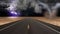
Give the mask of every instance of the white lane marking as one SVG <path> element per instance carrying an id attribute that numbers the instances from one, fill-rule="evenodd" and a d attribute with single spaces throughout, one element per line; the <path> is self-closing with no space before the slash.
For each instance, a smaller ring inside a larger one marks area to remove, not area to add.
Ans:
<path id="1" fill-rule="evenodd" d="M 28 23 L 28 25 L 28 30 L 30 27 Z"/>
<path id="2" fill-rule="evenodd" d="M 0 31 L 6 30 L 5 29 L 9 28 L 9 27 L 14 26 L 15 24 L 20 23 L 21 21 L 20 22 L 16 21 L 14 24 L 12 24 L 4 28 L 0 29 Z M 23 21 L 22 21 L 23 22 Z"/>
<path id="3" fill-rule="evenodd" d="M 2 31 L 10 27 L 16 25 L 14 24 L 20 23 L 16 21 L 17 23 L 12 24 L 4 28 L 0 29 L 0 31 Z M 19 22 L 22 22 L 26 19 L 21 19 L 23 20 Z M 28 28 L 29 30 L 29 26 L 28 24 Z"/>
<path id="4" fill-rule="evenodd" d="M 10 27 L 15 25 L 16 24 L 18 23 L 13 23 L 15 24 L 12 24 L 4 28 L 0 29 L 0 31 L 2 31 Z"/>
<path id="5" fill-rule="evenodd" d="M 38 20 L 38 23 L 46 27 L 47 27 L 52 30 L 60 34 L 60 32 L 54 29 L 53 28 L 46 25 L 42 23 L 41 24 Z"/>

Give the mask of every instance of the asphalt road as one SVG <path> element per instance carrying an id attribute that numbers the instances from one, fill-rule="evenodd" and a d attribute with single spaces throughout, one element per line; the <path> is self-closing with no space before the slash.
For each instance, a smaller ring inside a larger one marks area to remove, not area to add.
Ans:
<path id="1" fill-rule="evenodd" d="M 21 21 L 17 21 L 13 23 L 8 25 L 9 24 L 6 25 L 2 25 L 5 27 L 0 27 L 0 34 L 60 34 L 60 32 L 57 30 L 49 26 L 48 26 L 45 24 L 39 21 L 32 19 L 29 18 L 25 19 Z M 28 27 L 29 24 L 29 29 Z"/>
<path id="2" fill-rule="evenodd" d="M 55 31 L 55 27 L 54 30 L 52 27 L 48 26 L 45 24 L 39 21 L 33 20 L 32 20 L 30 24 L 30 26 L 29 33 L 32 34 L 60 34 L 60 32 L 56 30 Z"/>

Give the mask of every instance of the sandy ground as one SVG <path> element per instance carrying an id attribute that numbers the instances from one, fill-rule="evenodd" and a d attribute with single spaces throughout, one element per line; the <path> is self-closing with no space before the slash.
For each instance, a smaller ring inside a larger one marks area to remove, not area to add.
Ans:
<path id="1" fill-rule="evenodd" d="M 10 23 L 16 21 L 24 19 L 21 17 L 0 17 L 0 25 L 2 25 Z"/>
<path id="2" fill-rule="evenodd" d="M 47 23 L 55 25 L 60 27 L 60 17 L 57 17 L 53 19 L 49 19 L 44 17 L 37 17 L 33 18 L 36 19 Z"/>
<path id="3" fill-rule="evenodd" d="M 38 20 L 51 24 L 58 26 L 60 26 L 60 17 L 54 18 L 55 19 L 50 19 L 43 17 L 31 17 L 34 19 Z M 8 24 L 9 23 L 20 20 L 24 19 L 24 17 L 14 17 L 16 18 L 12 17 L 0 17 L 0 25 Z"/>

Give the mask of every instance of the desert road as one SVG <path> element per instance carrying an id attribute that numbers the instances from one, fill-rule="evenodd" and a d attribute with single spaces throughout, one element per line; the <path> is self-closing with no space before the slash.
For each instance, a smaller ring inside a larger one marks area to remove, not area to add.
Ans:
<path id="1" fill-rule="evenodd" d="M 60 31 L 56 30 L 55 26 L 54 28 L 53 28 L 48 25 L 41 22 L 40 21 L 29 18 L 25 19 L 19 21 L 19 20 L 12 23 L 11 23 L 4 25 L 0 26 L 0 34 L 60 34 Z"/>

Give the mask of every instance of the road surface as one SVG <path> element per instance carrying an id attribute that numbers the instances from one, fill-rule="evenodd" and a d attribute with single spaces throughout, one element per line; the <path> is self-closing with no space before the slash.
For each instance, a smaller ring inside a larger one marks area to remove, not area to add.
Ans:
<path id="1" fill-rule="evenodd" d="M 8 25 L 9 24 L 1 26 L 0 29 L 0 34 L 60 34 L 60 32 L 57 30 L 56 30 L 53 28 L 49 26 L 46 25 L 48 24 L 45 24 L 39 21 L 29 18 L 25 19 L 21 20 L 23 21 L 17 21 L 13 23 L 11 23 Z M 29 28 L 28 26 L 29 24 Z"/>

